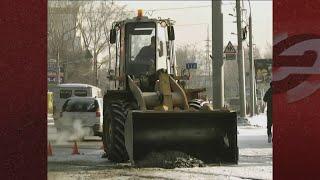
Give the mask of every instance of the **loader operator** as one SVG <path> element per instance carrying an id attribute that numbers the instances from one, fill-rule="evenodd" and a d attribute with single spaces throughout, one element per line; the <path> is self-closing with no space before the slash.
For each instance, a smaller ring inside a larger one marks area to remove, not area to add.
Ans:
<path id="1" fill-rule="evenodd" d="M 155 62 L 155 56 L 156 56 L 155 52 L 156 40 L 155 36 L 152 36 L 151 39 L 151 44 L 147 46 L 142 47 L 141 49 L 135 58 L 134 62 L 145 65 L 145 66 L 140 67 L 142 68 L 141 71 L 145 72 L 149 71 L 153 72 L 155 68 L 154 66 Z"/>

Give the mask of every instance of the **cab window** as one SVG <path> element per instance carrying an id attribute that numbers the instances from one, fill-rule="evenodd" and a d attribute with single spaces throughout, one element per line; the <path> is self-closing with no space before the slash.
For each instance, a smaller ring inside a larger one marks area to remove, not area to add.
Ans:
<path id="1" fill-rule="evenodd" d="M 71 99 L 64 104 L 63 109 L 64 112 L 94 112 L 99 108 L 99 104 L 98 104 L 97 100 L 91 99 Z"/>
<path id="2" fill-rule="evenodd" d="M 156 28 L 156 24 L 153 22 L 148 22 L 144 23 L 126 23 L 126 49 L 128 53 L 126 55 L 126 68 L 127 74 L 132 75 L 139 75 L 154 74 L 156 67 L 155 68 L 156 55 L 155 53 L 156 49 L 155 42 Z"/>
<path id="3" fill-rule="evenodd" d="M 72 96 L 72 90 L 60 90 L 60 98 L 65 99 L 66 99 Z"/>

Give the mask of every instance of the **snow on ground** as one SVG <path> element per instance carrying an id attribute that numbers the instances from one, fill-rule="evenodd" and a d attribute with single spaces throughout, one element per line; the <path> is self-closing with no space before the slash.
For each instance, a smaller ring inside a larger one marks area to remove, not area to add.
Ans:
<path id="1" fill-rule="evenodd" d="M 255 115 L 257 116 L 249 117 L 247 118 L 249 122 L 252 126 L 263 127 L 265 127 L 266 129 L 267 125 L 267 118 L 266 113 L 262 113 L 264 114 Z"/>
<path id="2" fill-rule="evenodd" d="M 104 162 L 108 160 L 101 158 L 102 155 L 104 151 L 102 150 L 89 149 L 85 149 L 79 148 L 79 155 L 71 155 L 72 151 L 72 148 L 70 147 L 68 148 L 53 148 L 53 156 L 48 156 L 48 162 L 73 162 L 77 161 L 96 162 Z"/>
<path id="3" fill-rule="evenodd" d="M 102 142 L 95 140 L 82 142 L 78 142 L 78 147 L 81 155 L 71 155 L 72 152 L 73 142 L 59 143 L 52 141 L 53 156 L 48 156 L 48 179 L 53 180 L 57 179 L 61 180 L 78 179 L 218 179 L 230 179 L 234 180 L 243 179 L 272 179 L 272 144 L 267 143 L 266 114 L 262 114 L 254 117 L 248 117 L 248 120 L 252 126 L 238 126 L 239 165 L 233 165 L 211 166 L 200 168 L 177 168 L 168 170 L 159 168 L 134 168 L 127 164 L 116 164 L 112 163 L 105 158 L 101 158 L 103 151 L 101 148 Z M 53 125 L 48 126 L 48 136 L 53 141 L 56 135 L 56 131 Z"/>
<path id="4" fill-rule="evenodd" d="M 240 163 L 239 165 L 233 166 L 216 166 L 214 167 L 196 168 L 181 169 L 182 172 L 186 172 L 196 174 L 212 174 L 225 177 L 222 179 L 230 179 L 227 177 L 230 177 L 242 179 L 271 179 L 272 171 L 272 166 L 266 165 L 260 165 L 252 166 L 252 164 L 244 163 Z"/>

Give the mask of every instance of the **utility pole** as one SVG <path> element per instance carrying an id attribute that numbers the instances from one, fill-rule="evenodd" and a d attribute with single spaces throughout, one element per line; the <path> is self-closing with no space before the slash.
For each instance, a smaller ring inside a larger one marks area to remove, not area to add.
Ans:
<path id="1" fill-rule="evenodd" d="M 57 65 L 58 69 L 57 76 L 57 81 L 58 85 L 61 83 L 60 80 L 61 79 L 60 74 L 61 73 L 60 70 L 60 59 L 59 50 L 58 48 L 57 59 Z"/>
<path id="2" fill-rule="evenodd" d="M 223 56 L 223 15 L 221 9 L 221 5 L 222 1 L 220 0 L 212 0 L 212 83 L 213 107 L 216 108 L 223 108 L 224 106 L 224 77 Z"/>
<path id="3" fill-rule="evenodd" d="M 211 76 L 210 69 L 211 71 L 210 64 L 211 63 L 210 56 L 210 44 L 209 29 L 209 24 L 207 24 L 207 32 L 206 47 L 206 73 L 207 71 L 205 81 L 206 81 L 205 84 L 206 82 L 206 87 L 209 87 L 207 88 L 211 87 L 211 82 L 210 78 Z"/>
<path id="4" fill-rule="evenodd" d="M 240 102 L 240 118 L 244 119 L 246 115 L 246 98 L 245 85 L 244 62 L 243 55 L 242 36 L 242 24 L 241 26 L 242 21 L 242 17 L 241 15 L 242 13 L 240 5 L 240 0 L 236 0 L 236 5 L 237 23 L 237 33 L 238 37 L 237 56 L 238 62 L 239 80 L 239 84 Z"/>
<path id="5" fill-rule="evenodd" d="M 252 22 L 251 9 L 250 7 L 249 24 L 249 53 L 250 71 L 250 115 L 253 116 L 255 115 L 255 80 L 254 61 L 253 58 L 253 46 L 252 42 L 253 38 L 252 31 Z"/>

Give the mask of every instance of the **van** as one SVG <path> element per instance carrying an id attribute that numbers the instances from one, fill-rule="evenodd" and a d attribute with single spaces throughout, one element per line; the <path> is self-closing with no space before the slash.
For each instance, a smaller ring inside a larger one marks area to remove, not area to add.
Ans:
<path id="1" fill-rule="evenodd" d="M 102 98 L 88 97 L 69 97 L 65 102 L 62 107 L 60 114 L 60 118 L 54 122 L 58 132 L 59 133 L 63 131 L 76 132 L 77 131 L 82 132 L 82 136 L 102 136 L 103 114 L 101 113 L 103 106 Z"/>
<path id="2" fill-rule="evenodd" d="M 73 97 L 89 97 L 102 98 L 102 93 L 100 88 L 88 84 L 72 83 L 64 83 L 66 84 L 61 84 L 56 87 L 53 91 L 53 114 L 54 120 L 60 119 L 59 118 L 59 114 L 62 110 L 62 106 L 68 98 Z"/>

